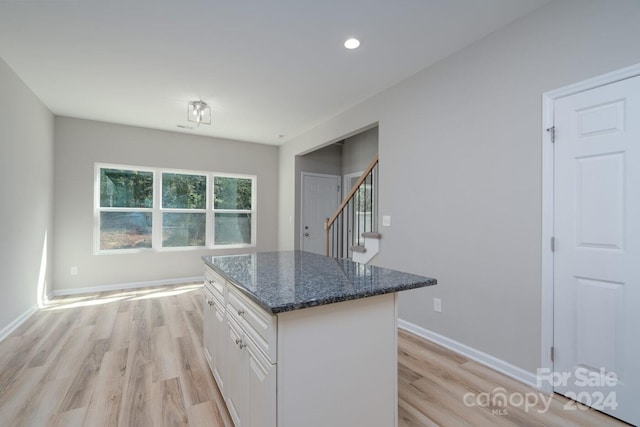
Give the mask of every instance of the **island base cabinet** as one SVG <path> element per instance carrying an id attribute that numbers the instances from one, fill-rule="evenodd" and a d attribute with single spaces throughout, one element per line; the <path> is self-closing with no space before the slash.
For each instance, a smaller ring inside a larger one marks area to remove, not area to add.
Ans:
<path id="1" fill-rule="evenodd" d="M 204 327 L 205 353 L 228 408 L 235 427 L 397 427 L 397 312 L 396 293 L 391 293 L 282 312 L 275 315 L 259 307 L 239 291 L 232 282 L 225 282 L 214 273 L 205 271 L 209 278 L 205 284 Z"/>
<path id="2" fill-rule="evenodd" d="M 357 426 L 378 427 L 397 427 L 397 339 L 396 294 L 388 294 L 287 312 L 278 315 L 277 406 L 278 427 L 353 427 Z"/>

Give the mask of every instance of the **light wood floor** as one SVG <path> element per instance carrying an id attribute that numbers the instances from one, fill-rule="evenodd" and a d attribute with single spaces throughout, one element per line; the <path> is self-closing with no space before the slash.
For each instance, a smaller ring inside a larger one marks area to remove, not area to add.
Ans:
<path id="1" fill-rule="evenodd" d="M 198 426 L 229 427 L 232 423 L 203 355 L 202 344 L 202 285 L 194 285 L 143 289 L 130 292 L 88 295 L 56 299 L 33 316 L 0 344 L 0 426 Z M 556 397 L 550 411 L 545 413 L 508 406 L 504 415 L 492 414 L 492 407 L 469 407 L 464 404 L 465 393 L 491 392 L 500 386 L 508 393 L 526 393 L 532 390 L 489 369 L 433 344 L 401 331 L 399 337 L 399 426 L 553 426 L 586 426 L 625 425 L 592 410 L 563 411 L 563 398 Z"/>
<path id="2" fill-rule="evenodd" d="M 559 395 L 548 396 L 521 383 L 456 353 L 401 330 L 399 334 L 399 366 L 398 370 L 399 408 L 399 427 L 436 426 L 572 426 L 579 427 L 628 426 L 626 424 L 599 412 L 575 403 Z M 506 403 L 493 397 L 504 395 L 508 399 Z M 524 402 L 530 402 L 529 408 Z"/>
<path id="3" fill-rule="evenodd" d="M 202 336 L 202 285 L 186 285 L 126 292 L 94 295 L 54 300 L 50 306 L 34 315 L 0 345 L 0 425 L 7 426 L 215 426 L 233 426 L 203 355 Z"/>

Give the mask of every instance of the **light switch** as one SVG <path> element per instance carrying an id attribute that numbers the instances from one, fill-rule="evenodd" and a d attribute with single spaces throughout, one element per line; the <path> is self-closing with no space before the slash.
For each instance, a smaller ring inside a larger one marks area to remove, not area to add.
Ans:
<path id="1" fill-rule="evenodd" d="M 382 225 L 386 227 L 390 227 L 391 225 L 391 217 L 389 216 L 383 216 L 382 221 Z"/>

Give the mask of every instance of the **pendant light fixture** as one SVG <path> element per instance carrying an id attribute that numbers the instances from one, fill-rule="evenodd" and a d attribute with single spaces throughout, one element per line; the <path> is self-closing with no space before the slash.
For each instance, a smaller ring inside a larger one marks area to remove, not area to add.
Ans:
<path id="1" fill-rule="evenodd" d="M 211 110 L 209 106 L 202 100 L 197 101 L 193 101 L 188 103 L 187 113 L 187 117 L 188 121 L 196 123 L 198 127 L 200 124 L 204 124 L 211 125 Z"/>

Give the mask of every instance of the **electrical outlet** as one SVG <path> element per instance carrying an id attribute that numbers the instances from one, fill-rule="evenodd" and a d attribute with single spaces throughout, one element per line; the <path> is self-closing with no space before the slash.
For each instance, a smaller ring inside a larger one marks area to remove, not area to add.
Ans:
<path id="1" fill-rule="evenodd" d="M 440 298 L 434 298 L 433 301 L 433 308 L 435 312 L 442 312 L 442 303 Z"/>
<path id="2" fill-rule="evenodd" d="M 391 216 L 383 216 L 382 221 L 382 225 L 386 227 L 390 227 L 391 225 Z"/>
<path id="3" fill-rule="evenodd" d="M 78 267 L 76 266 L 72 266 L 70 269 L 70 273 L 73 277 L 74 276 L 78 275 Z"/>

